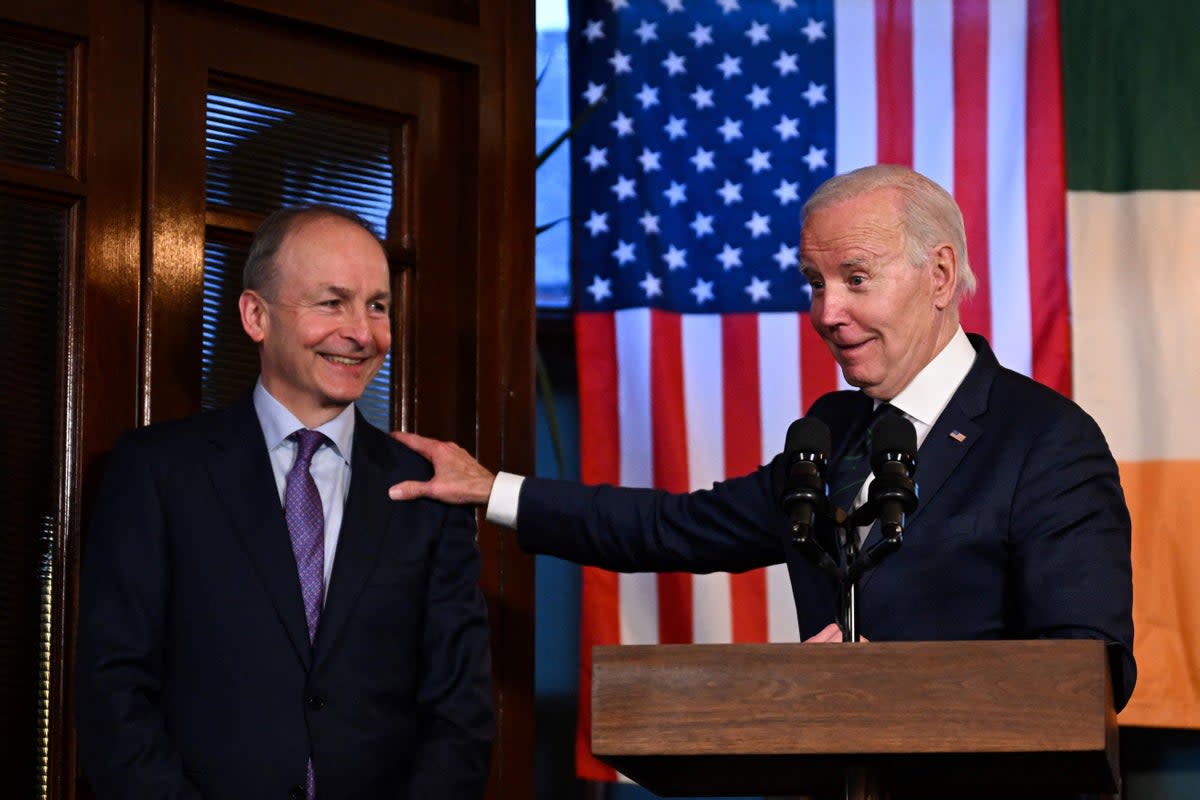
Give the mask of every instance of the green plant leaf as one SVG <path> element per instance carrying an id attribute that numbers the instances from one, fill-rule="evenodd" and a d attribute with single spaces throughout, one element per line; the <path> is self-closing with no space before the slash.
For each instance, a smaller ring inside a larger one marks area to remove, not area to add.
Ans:
<path id="1" fill-rule="evenodd" d="M 577 119 L 573 120 L 571 125 L 560 134 L 536 155 L 536 168 L 538 168 L 561 147 L 563 143 L 570 139 L 592 116 L 601 103 L 606 100 L 603 96 L 600 101 L 589 106 Z"/>
<path id="2" fill-rule="evenodd" d="M 564 216 L 550 222 L 537 226 L 535 230 L 535 235 L 540 235 L 563 222 L 568 221 L 570 217 Z"/>
<path id="3" fill-rule="evenodd" d="M 561 430 L 558 422 L 555 399 L 547 368 L 539 351 L 535 349 L 535 366 L 539 392 L 542 397 L 546 419 L 549 430 L 559 477 L 565 477 L 565 458 L 563 452 Z"/>

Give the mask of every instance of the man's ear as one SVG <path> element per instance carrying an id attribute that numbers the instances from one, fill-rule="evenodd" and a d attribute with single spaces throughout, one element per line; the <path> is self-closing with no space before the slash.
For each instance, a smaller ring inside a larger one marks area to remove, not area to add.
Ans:
<path id="1" fill-rule="evenodd" d="M 247 289 L 243 291 L 239 299 L 239 310 L 243 327 L 247 335 L 257 344 L 262 342 L 265 338 L 269 322 L 269 313 L 266 302 L 256 291 Z"/>
<path id="2" fill-rule="evenodd" d="M 934 249 L 931 260 L 931 278 L 933 289 L 934 306 L 940 310 L 950 306 L 955 298 L 957 282 L 957 253 L 950 244 L 941 244 Z"/>

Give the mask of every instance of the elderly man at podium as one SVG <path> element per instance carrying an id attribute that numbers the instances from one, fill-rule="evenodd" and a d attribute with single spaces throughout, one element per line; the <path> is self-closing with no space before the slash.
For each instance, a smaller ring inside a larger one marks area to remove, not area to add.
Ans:
<path id="1" fill-rule="evenodd" d="M 906 167 L 876 165 L 835 177 L 820 186 L 804 206 L 800 246 L 801 268 L 812 287 L 811 321 L 855 390 L 821 396 L 807 413 L 833 432 L 828 491 L 851 509 L 867 495 L 866 483 L 838 486 L 877 407 L 901 413 L 916 429 L 920 503 L 907 518 L 902 547 L 861 578 L 856 598 L 858 631 L 869 640 L 1098 639 L 1108 644 L 1116 708 L 1124 707 L 1134 687 L 1130 520 L 1114 460 L 1097 423 L 1071 400 L 999 364 L 984 337 L 963 332 L 958 307 L 973 289 L 961 212 L 944 188 Z M 516 529 L 523 548 L 617 571 L 739 571 L 786 561 L 804 639 L 837 639 L 838 594 L 828 574 L 791 546 L 790 520 L 779 505 L 789 467 L 783 454 L 751 473 L 687 495 L 490 473 L 454 444 L 396 432 L 395 437 L 432 461 L 436 474 L 431 480 L 393 485 L 393 499 L 427 498 L 486 506 L 488 520 Z M 880 538 L 880 525 L 866 529 L 865 548 Z"/>

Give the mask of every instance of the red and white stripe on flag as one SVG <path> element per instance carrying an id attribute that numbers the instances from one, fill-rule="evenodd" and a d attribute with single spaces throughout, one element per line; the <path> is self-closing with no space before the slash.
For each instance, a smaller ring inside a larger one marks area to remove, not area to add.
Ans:
<path id="1" fill-rule="evenodd" d="M 906 163 L 951 190 L 965 213 L 970 261 L 978 279 L 978 293 L 961 311 L 965 330 L 986 334 L 1002 363 L 1070 395 L 1070 342 L 1066 263 L 1064 159 L 1057 0 L 836 0 L 832 29 L 835 45 L 836 173 L 875 163 Z M 748 473 L 780 452 L 787 426 L 820 395 L 839 387 L 840 379 L 826 350 L 801 313 L 686 315 L 643 309 L 576 314 L 583 481 L 657 487 L 679 492 L 705 488 L 726 477 Z M 799 634 L 786 570 L 780 566 L 739 575 L 615 574 L 592 568 L 583 569 L 580 702 L 576 771 L 584 779 L 614 780 L 615 772 L 590 756 L 591 647 L 606 644 L 795 641 Z"/>

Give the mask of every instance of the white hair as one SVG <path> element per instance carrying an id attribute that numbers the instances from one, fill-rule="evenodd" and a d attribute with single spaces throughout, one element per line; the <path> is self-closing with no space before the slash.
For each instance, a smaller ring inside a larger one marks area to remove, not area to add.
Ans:
<path id="1" fill-rule="evenodd" d="M 905 232 L 905 246 L 909 259 L 914 266 L 922 266 L 927 262 L 930 250 L 944 243 L 950 245 L 957 253 L 958 276 L 955 299 L 968 298 L 976 289 L 976 279 L 969 264 L 964 222 L 961 211 L 952 196 L 936 182 L 905 166 L 879 163 L 835 176 L 820 185 L 803 206 L 801 214 L 802 220 L 814 211 L 841 203 L 877 189 L 891 188 L 899 192 L 902 198 L 902 226 Z"/>

